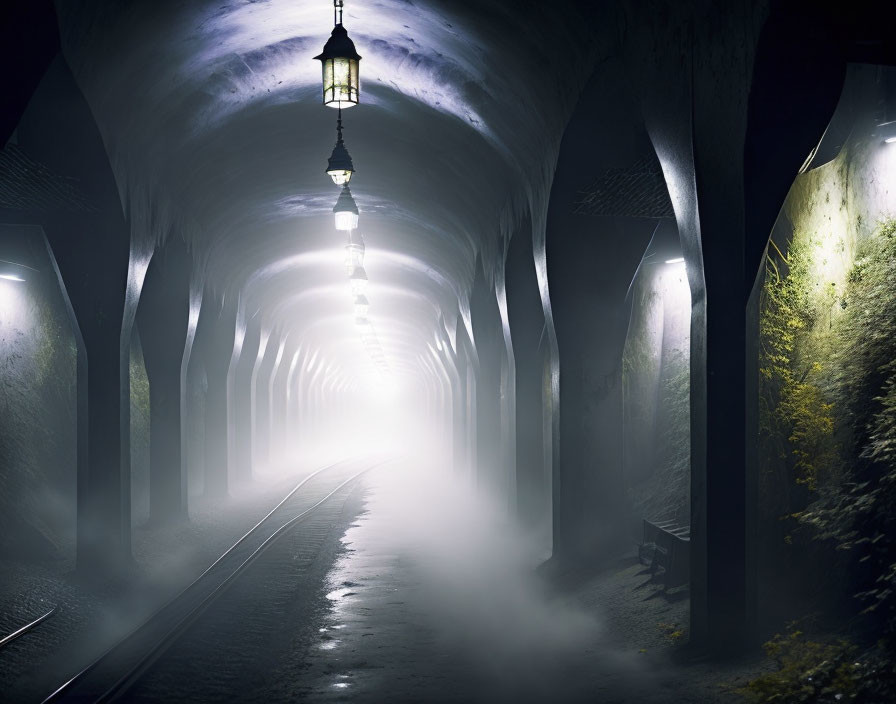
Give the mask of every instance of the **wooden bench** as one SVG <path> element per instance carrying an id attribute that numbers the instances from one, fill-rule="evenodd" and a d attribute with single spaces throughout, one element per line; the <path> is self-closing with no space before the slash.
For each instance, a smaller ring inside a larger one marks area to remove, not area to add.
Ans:
<path id="1" fill-rule="evenodd" d="M 651 521 L 644 518 L 642 543 L 639 547 L 639 560 L 650 567 L 652 572 L 656 572 L 658 568 L 663 567 L 663 577 L 664 589 L 669 589 L 687 584 L 689 580 L 690 546 L 690 526 L 682 526 L 672 521 Z"/>

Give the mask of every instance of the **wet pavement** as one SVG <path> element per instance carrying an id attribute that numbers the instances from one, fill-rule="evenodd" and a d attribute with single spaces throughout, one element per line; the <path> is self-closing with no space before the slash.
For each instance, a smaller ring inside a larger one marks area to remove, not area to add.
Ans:
<path id="1" fill-rule="evenodd" d="M 264 554 L 153 666 L 126 696 L 128 701 L 355 702 L 705 702 L 740 701 L 731 691 L 756 664 L 721 667 L 708 661 L 672 662 L 686 635 L 687 595 L 665 595 L 643 567 L 630 559 L 595 572 L 570 572 L 547 577 L 537 570 L 545 551 L 525 538 L 502 506 L 492 503 L 454 473 L 431 470 L 411 462 L 398 462 L 376 469 L 338 494 Z"/>
<path id="2" fill-rule="evenodd" d="M 343 550 L 326 577 L 322 603 L 299 648 L 285 654 L 276 673 L 284 688 L 275 693 L 295 702 L 715 702 L 742 701 L 732 691 L 746 674 L 743 663 L 721 666 L 704 661 L 673 663 L 670 656 L 680 651 L 687 620 L 687 595 L 665 595 L 642 566 L 629 559 L 599 573 L 546 580 L 535 571 L 544 556 L 524 540 L 499 509 L 452 475 L 427 475 L 410 465 L 387 468 L 366 477 L 365 510 L 342 537 Z"/>

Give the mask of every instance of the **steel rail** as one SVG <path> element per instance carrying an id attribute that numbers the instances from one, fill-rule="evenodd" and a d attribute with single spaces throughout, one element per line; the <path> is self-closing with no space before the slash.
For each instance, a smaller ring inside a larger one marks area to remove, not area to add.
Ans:
<path id="1" fill-rule="evenodd" d="M 0 640 L 0 649 L 34 628 L 38 625 L 52 616 L 58 611 L 58 605 L 36 619 L 25 625 L 1 639 Z"/>
<path id="2" fill-rule="evenodd" d="M 220 584 L 161 638 L 152 649 L 141 658 L 138 663 L 127 672 L 95 701 L 99 702 L 110 702 L 115 701 L 136 683 L 142 676 L 164 653 L 236 580 L 265 551 L 277 540 L 282 537 L 292 528 L 307 517 L 345 487 L 366 473 L 389 461 L 386 460 L 373 464 L 351 476 L 312 506 L 283 524 L 257 548 Z"/>
<path id="3" fill-rule="evenodd" d="M 149 616 L 127 634 L 55 690 L 44 699 L 42 704 L 47 704 L 59 700 L 75 685 L 81 681 L 131 638 L 136 637 L 138 632 L 158 617 L 164 611 L 172 606 L 198 585 L 224 560 L 230 555 L 262 526 L 265 522 L 306 484 L 321 473 L 359 459 L 355 457 L 338 461 L 316 470 L 304 478 L 270 511 L 223 553 L 193 581 L 159 607 Z M 216 593 L 217 588 L 211 592 Z"/>

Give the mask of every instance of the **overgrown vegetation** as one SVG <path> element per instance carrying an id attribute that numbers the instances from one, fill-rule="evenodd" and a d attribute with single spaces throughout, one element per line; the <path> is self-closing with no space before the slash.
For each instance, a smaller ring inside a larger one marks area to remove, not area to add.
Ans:
<path id="1" fill-rule="evenodd" d="M 777 669 L 759 676 L 737 691 L 750 701 L 758 703 L 797 704 L 880 704 L 893 701 L 896 694 L 896 668 L 888 651 L 878 646 L 873 647 L 860 654 L 856 646 L 842 639 L 830 641 L 811 640 L 794 624 L 789 624 L 786 635 L 776 634 L 764 647 L 767 655 L 775 661 Z"/>
<path id="2" fill-rule="evenodd" d="M 813 240 L 796 232 L 785 256 L 773 243 L 762 294 L 760 325 L 760 425 L 763 468 L 761 486 L 765 540 L 780 543 L 765 556 L 780 566 L 794 559 L 793 533 L 799 536 L 804 565 L 829 566 L 847 556 L 852 581 L 839 585 L 847 604 L 856 595 L 854 615 L 871 615 L 864 622 L 868 642 L 879 639 L 875 655 L 884 662 L 892 660 L 896 630 L 896 220 L 889 220 L 860 245 L 844 284 L 815 280 L 822 248 Z M 760 701 L 801 702 L 842 701 L 896 701 L 892 666 L 868 667 L 858 675 L 859 664 L 848 665 L 852 646 L 811 642 L 795 631 L 770 641 L 766 650 L 779 661 L 779 670 L 752 682 L 745 693 Z"/>
<path id="3" fill-rule="evenodd" d="M 778 668 L 753 680 L 740 691 L 754 702 L 779 702 L 783 704 L 853 701 L 858 689 L 862 665 L 855 660 L 856 647 L 844 641 L 827 643 L 809 640 L 792 623 L 786 635 L 777 634 L 763 646 L 767 655 L 774 660 Z"/>
<path id="4" fill-rule="evenodd" d="M 835 405 L 839 408 L 840 430 L 844 479 L 820 491 L 819 499 L 798 517 L 803 523 L 812 527 L 820 538 L 830 540 L 838 549 L 852 552 L 861 567 L 858 597 L 863 600 L 866 613 L 873 613 L 884 634 L 891 638 L 896 634 L 896 463 L 896 219 L 883 224 L 872 239 L 864 244 L 849 275 L 844 302 L 846 306 L 835 327 L 834 374 L 831 393 Z"/>

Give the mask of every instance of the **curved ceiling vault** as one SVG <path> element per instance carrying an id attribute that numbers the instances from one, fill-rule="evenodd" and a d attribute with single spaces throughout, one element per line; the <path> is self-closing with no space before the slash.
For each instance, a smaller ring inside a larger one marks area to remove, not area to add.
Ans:
<path id="1" fill-rule="evenodd" d="M 260 314 L 267 330 L 276 328 L 345 371 L 364 356 L 354 326 L 342 259 L 343 235 L 333 229 L 331 209 L 339 192 L 323 171 L 335 138 L 335 111 L 321 106 L 319 63 L 313 60 L 332 30 L 332 0 L 209 1 L 136 3 L 95 0 L 76 4 L 57 2 L 64 52 L 97 118 L 125 205 L 133 213 L 138 202 L 154 204 L 153 226 L 137 224 L 131 240 L 149 248 L 172 228 L 181 231 L 204 262 L 211 285 L 243 300 L 246 320 Z M 345 139 L 358 171 L 350 184 L 361 211 L 360 230 L 367 244 L 370 316 L 391 368 L 429 373 L 420 362 L 445 324 L 452 330 L 458 313 L 466 315 L 477 255 L 494 271 L 508 224 L 524 216 L 533 193 L 543 191 L 569 114 L 598 53 L 594 23 L 571 2 L 509 2 L 498 0 L 346 0 L 344 23 L 361 54 L 361 105 L 344 112 Z"/>

